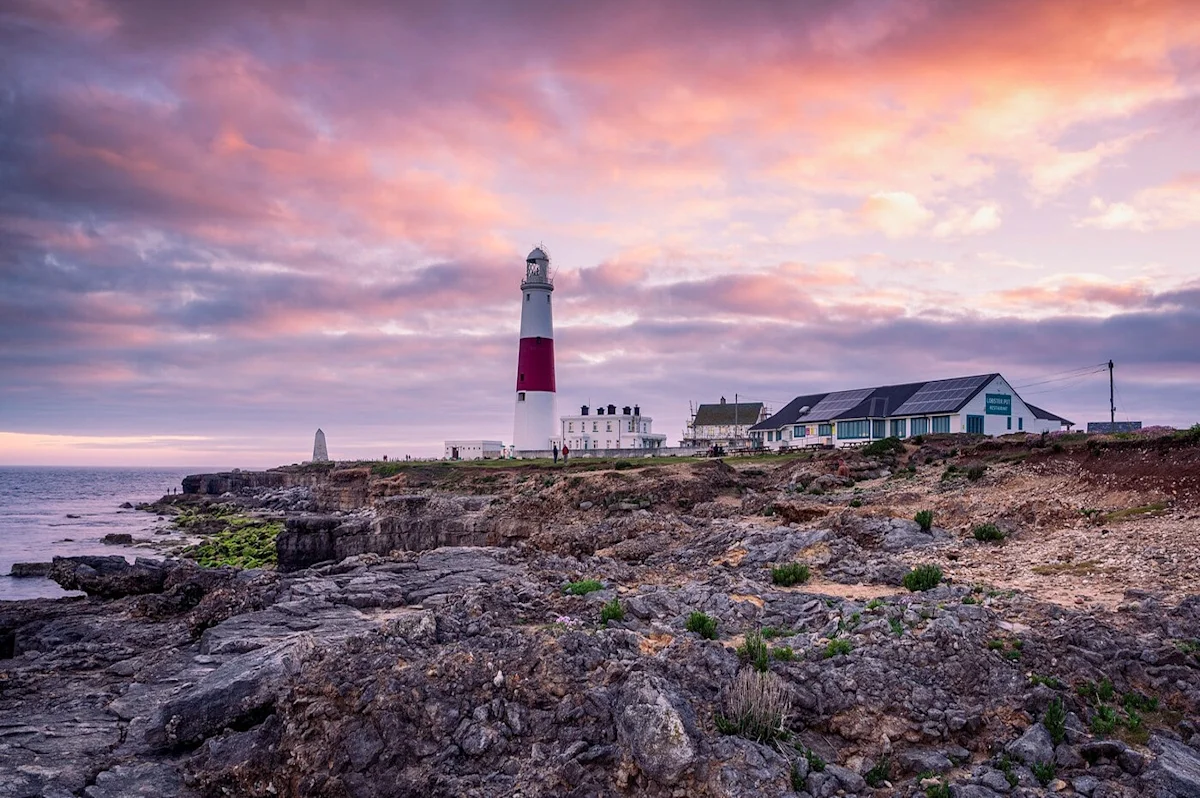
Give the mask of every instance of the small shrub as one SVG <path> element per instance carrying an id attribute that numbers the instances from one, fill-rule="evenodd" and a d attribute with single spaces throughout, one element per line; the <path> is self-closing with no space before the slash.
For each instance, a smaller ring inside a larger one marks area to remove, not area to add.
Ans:
<path id="1" fill-rule="evenodd" d="M 1037 674 L 1032 674 L 1030 677 L 1030 684 L 1033 686 L 1043 685 L 1053 689 L 1059 689 L 1062 687 L 1062 683 L 1055 677 L 1042 676 Z"/>
<path id="2" fill-rule="evenodd" d="M 1114 686 L 1111 680 L 1104 678 L 1096 685 L 1096 693 L 1099 699 L 1103 701 L 1111 701 L 1115 694 Z"/>
<path id="3" fill-rule="evenodd" d="M 1048 707 L 1043 718 L 1043 723 L 1055 745 L 1060 744 L 1065 738 L 1065 730 L 1066 712 L 1061 698 L 1056 698 Z"/>
<path id="4" fill-rule="evenodd" d="M 1002 653 L 1001 655 L 1005 660 L 1016 661 L 1020 659 L 1021 655 L 1021 651 L 1018 649 L 1011 649 Z"/>
<path id="5" fill-rule="evenodd" d="M 949 465 L 944 471 L 941 477 L 941 481 L 949 481 L 956 478 L 959 473 L 957 466 L 953 465 Z"/>
<path id="6" fill-rule="evenodd" d="M 810 772 L 824 772 L 826 764 L 822 757 L 817 754 L 814 750 L 809 748 L 805 749 L 800 749 L 808 762 Z"/>
<path id="7" fill-rule="evenodd" d="M 601 620 L 602 624 L 607 625 L 609 621 L 619 621 L 624 620 L 625 612 L 618 598 L 614 598 L 602 606 L 601 613 Z"/>
<path id="8" fill-rule="evenodd" d="M 1061 443 L 1055 442 L 1051 447 L 1052 452 L 1057 454 L 1063 452 L 1064 448 Z"/>
<path id="9" fill-rule="evenodd" d="M 1093 732 L 1098 735 L 1107 735 L 1111 733 L 1118 723 L 1118 718 L 1114 709 L 1108 706 L 1101 706 L 1096 710 L 1091 722 L 1091 728 Z"/>
<path id="10" fill-rule="evenodd" d="M 628 460 L 617 460 L 613 466 L 615 470 L 627 470 L 637 468 L 637 465 Z"/>
<path id="11" fill-rule="evenodd" d="M 973 536 L 977 541 L 986 542 L 998 542 L 1005 539 L 1005 534 L 994 523 L 986 523 L 975 526 L 973 530 Z"/>
<path id="12" fill-rule="evenodd" d="M 824 657 L 828 659 L 840 655 L 848 655 L 853 649 L 852 644 L 848 639 L 840 638 L 830 641 L 825 650 Z"/>
<path id="13" fill-rule="evenodd" d="M 902 454 L 905 450 L 904 443 L 897 437 L 889 437 L 871 443 L 861 449 L 862 453 L 867 456 L 885 456 L 891 454 Z"/>
<path id="14" fill-rule="evenodd" d="M 943 573 L 940 567 L 934 564 L 924 564 L 916 567 L 903 577 L 902 583 L 905 588 L 913 592 L 920 592 L 932 589 L 940 583 L 943 577 Z"/>
<path id="15" fill-rule="evenodd" d="M 912 443 L 918 446 L 923 445 L 924 441 L 924 435 L 918 435 L 912 438 Z"/>
<path id="16" fill-rule="evenodd" d="M 734 734 L 761 742 L 768 742 L 788 736 L 786 727 L 791 711 L 791 696 L 787 685 L 774 673 L 743 669 L 736 678 L 727 695 L 724 706 L 724 713 L 717 715 L 715 720 L 718 730 L 726 734 Z"/>
<path id="17" fill-rule="evenodd" d="M 971 463 L 966 470 L 966 475 L 969 481 L 977 481 L 985 475 L 987 467 L 981 463 Z"/>
<path id="18" fill-rule="evenodd" d="M 868 611 L 870 611 L 878 608 L 884 606 L 884 602 L 878 598 L 874 598 L 867 602 L 864 608 Z"/>
<path id="19" fill-rule="evenodd" d="M 962 605 L 974 605 L 978 603 L 976 599 L 969 595 L 962 599 Z"/>
<path id="20" fill-rule="evenodd" d="M 885 754 L 876 764 L 876 765 L 864 774 L 864 779 L 869 786 L 874 788 L 879 786 L 890 779 L 890 758 Z"/>
<path id="21" fill-rule="evenodd" d="M 687 631 L 698 634 L 705 639 L 716 639 L 717 635 L 717 619 L 702 612 L 694 611 L 688 617 L 685 627 Z"/>
<path id="22" fill-rule="evenodd" d="M 801 771 L 798 762 L 793 762 L 791 768 L 790 779 L 790 783 L 793 791 L 797 793 L 806 790 L 806 776 Z"/>
<path id="23" fill-rule="evenodd" d="M 773 658 L 779 661 L 787 662 L 792 661 L 795 657 L 794 650 L 789 646 L 781 646 L 773 649 L 771 651 Z"/>
<path id="24" fill-rule="evenodd" d="M 1030 768 L 1035 777 L 1042 786 L 1046 785 L 1055 778 L 1056 770 L 1054 762 L 1044 762 L 1034 763 Z"/>
<path id="25" fill-rule="evenodd" d="M 920 527 L 922 531 L 927 532 L 931 530 L 934 518 L 932 510 L 925 509 L 917 512 L 914 516 L 914 520 Z"/>
<path id="26" fill-rule="evenodd" d="M 810 570 L 807 565 L 799 563 L 789 563 L 784 565 L 771 568 L 771 576 L 774 584 L 787 587 L 807 582 L 810 577 Z"/>
<path id="27" fill-rule="evenodd" d="M 904 631 L 904 626 L 902 622 L 899 618 L 894 618 L 889 620 L 889 624 L 894 634 L 899 637 L 903 635 Z"/>
<path id="28" fill-rule="evenodd" d="M 859 498 L 853 498 L 849 503 L 849 507 L 854 508 L 859 508 L 863 506 L 863 501 Z"/>
<path id="29" fill-rule="evenodd" d="M 735 650 L 742 661 L 749 664 L 755 669 L 761 672 L 767 671 L 769 666 L 769 651 L 760 633 L 756 631 L 752 631 L 746 634 L 743 644 Z"/>
<path id="30" fill-rule="evenodd" d="M 1158 698 L 1144 695 L 1138 692 L 1130 692 L 1123 696 L 1122 703 L 1128 713 L 1137 710 L 1152 712 L 1158 708 Z"/>
<path id="31" fill-rule="evenodd" d="M 995 651 L 1002 651 L 1004 648 L 1004 641 L 997 639 L 993 639 L 988 642 L 988 649 Z"/>
<path id="32" fill-rule="evenodd" d="M 564 587 L 564 592 L 570 595 L 582 596 L 592 592 L 603 590 L 604 586 L 599 580 L 591 579 L 586 579 L 570 583 Z"/>

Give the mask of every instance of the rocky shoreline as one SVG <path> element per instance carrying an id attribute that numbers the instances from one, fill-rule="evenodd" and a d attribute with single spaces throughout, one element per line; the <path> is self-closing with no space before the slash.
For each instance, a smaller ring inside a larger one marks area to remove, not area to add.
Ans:
<path id="1" fill-rule="evenodd" d="M 276 539 L 276 568 L 200 567 L 189 559 L 58 558 L 49 575 L 86 598 L 0 602 L 0 796 L 611 796 L 852 796 L 1200 796 L 1200 597 L 1169 584 L 1195 584 L 1196 537 L 1160 563 L 1171 579 L 1128 581 L 1152 551 L 1114 553 L 1133 561 L 1047 560 L 1049 547 L 1083 534 L 1105 541 L 1134 524 L 1143 538 L 1195 530 L 1195 442 L 1162 444 L 1167 473 L 1124 474 L 1129 486 L 1105 482 L 1131 460 L 1130 451 L 974 443 L 958 436 L 901 451 L 847 456 L 848 477 L 824 454 L 730 464 L 714 461 L 563 470 L 524 467 L 379 469 L 370 466 L 189 477 L 186 492 L 155 509 L 200 519 L 237 511 L 284 523 Z M 907 591 L 900 582 L 923 563 L 949 577 L 926 590 Z M 1120 593 L 1117 603 L 1074 601 L 1096 581 Z M 985 520 L 1002 532 L 999 542 L 976 541 L 972 530 Z M 1070 499 L 1040 498 L 1036 486 L 1070 484 Z M 1034 557 L 1059 569 L 1040 577 L 1024 563 Z M 911 520 L 913 507 L 932 509 L 929 529 Z M 981 557 L 996 563 L 994 578 L 981 580 Z M 954 476 L 976 462 L 984 467 L 977 479 Z M 1077 502 L 1096 502 L 1101 523 Z"/>

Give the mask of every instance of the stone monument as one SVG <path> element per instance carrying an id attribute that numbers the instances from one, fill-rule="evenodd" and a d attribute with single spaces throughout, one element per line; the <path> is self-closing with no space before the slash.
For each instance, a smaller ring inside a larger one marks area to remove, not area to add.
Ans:
<path id="1" fill-rule="evenodd" d="M 328 462 L 329 460 L 325 436 L 320 427 L 316 432 L 314 442 L 312 462 Z"/>

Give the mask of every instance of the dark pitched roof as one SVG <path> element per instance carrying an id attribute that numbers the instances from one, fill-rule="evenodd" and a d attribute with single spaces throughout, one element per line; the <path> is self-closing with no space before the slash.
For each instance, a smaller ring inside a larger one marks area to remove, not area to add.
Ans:
<path id="1" fill-rule="evenodd" d="M 922 382 L 880 387 L 876 388 L 864 399 L 852 407 L 836 415 L 834 419 L 842 419 L 881 418 L 889 416 L 928 383 Z"/>
<path id="2" fill-rule="evenodd" d="M 695 426 L 717 426 L 737 424 L 742 425 L 756 423 L 762 412 L 763 402 L 752 402 L 750 403 L 737 403 L 701 404 L 697 410 L 693 424 Z"/>
<path id="3" fill-rule="evenodd" d="M 782 409 L 767 419 L 753 426 L 750 430 L 774 430 L 797 422 L 800 417 L 800 411 L 807 408 L 805 416 L 829 395 L 823 393 L 798 397 L 790 402 Z"/>
<path id="4" fill-rule="evenodd" d="M 900 416 L 913 415 L 926 415 L 936 413 L 957 413 L 995 378 L 1001 376 L 997 373 L 985 374 L 931 381 L 924 383 L 910 399 L 892 410 L 892 414 Z"/>
<path id="5" fill-rule="evenodd" d="M 1066 424 L 1069 426 L 1074 426 L 1074 422 L 1052 413 L 1025 401 L 1026 406 L 1033 412 L 1036 418 L 1045 420 L 1056 421 Z"/>

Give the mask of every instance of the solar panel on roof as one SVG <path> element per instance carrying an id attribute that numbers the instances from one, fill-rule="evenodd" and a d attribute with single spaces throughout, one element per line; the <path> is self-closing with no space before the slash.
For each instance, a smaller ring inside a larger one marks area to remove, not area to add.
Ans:
<path id="1" fill-rule="evenodd" d="M 874 388 L 866 388 L 832 393 L 816 404 L 807 415 L 813 420 L 829 419 L 846 410 L 856 405 L 873 392 Z"/>
<path id="2" fill-rule="evenodd" d="M 894 411 L 892 415 L 912 415 L 945 412 L 954 412 L 958 406 L 975 392 L 988 380 L 990 375 L 983 375 L 974 377 L 932 382 L 921 388 L 906 402 Z"/>

